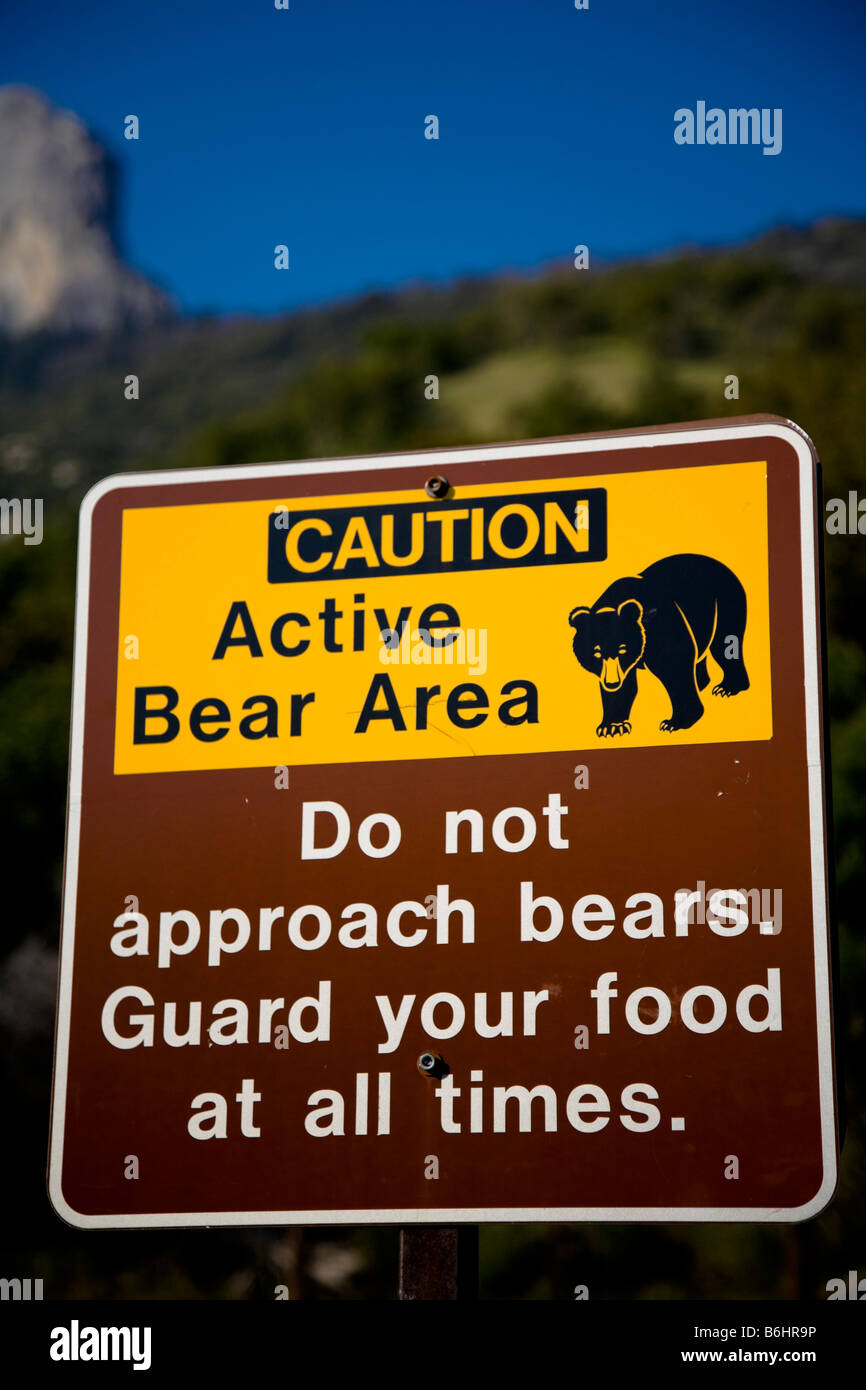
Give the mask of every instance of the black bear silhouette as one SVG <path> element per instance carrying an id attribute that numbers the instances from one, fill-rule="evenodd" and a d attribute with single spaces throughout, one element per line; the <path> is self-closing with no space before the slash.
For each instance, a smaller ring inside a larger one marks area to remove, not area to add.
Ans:
<path id="1" fill-rule="evenodd" d="M 671 715 L 659 724 L 663 732 L 691 728 L 705 713 L 699 694 L 709 683 L 706 654 L 711 654 L 724 673 L 713 694 L 730 697 L 750 688 L 742 653 L 747 607 L 745 591 L 737 576 L 721 562 L 698 554 L 679 554 L 660 559 L 635 576 L 616 579 L 590 608 L 578 605 L 568 616 L 574 630 L 573 649 L 579 663 L 599 679 L 604 716 L 595 733 L 602 738 L 631 733 L 630 714 L 637 692 L 637 671 L 646 668 L 661 680 L 671 700 Z"/>

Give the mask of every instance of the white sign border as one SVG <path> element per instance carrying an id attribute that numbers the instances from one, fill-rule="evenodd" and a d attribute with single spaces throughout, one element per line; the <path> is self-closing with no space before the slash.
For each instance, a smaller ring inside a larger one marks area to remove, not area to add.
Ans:
<path id="1" fill-rule="evenodd" d="M 76 1229 L 126 1229 L 298 1225 L 411 1225 L 425 1223 L 562 1222 L 791 1222 L 808 1220 L 822 1211 L 832 1198 L 838 1181 L 835 1122 L 830 961 L 827 910 L 826 835 L 821 753 L 823 735 L 819 681 L 820 658 L 813 477 L 815 452 L 800 427 L 777 418 L 763 422 L 690 428 L 664 427 L 656 431 L 371 456 L 230 467 L 114 475 L 95 484 L 83 498 L 80 512 L 75 617 L 67 829 L 50 1138 L 48 1192 L 54 1211 Z M 736 1208 L 582 1207 L 369 1209 L 334 1211 L 263 1211 L 85 1215 L 67 1204 L 61 1185 L 66 1106 L 82 793 L 83 747 L 89 613 L 91 528 L 94 509 L 102 496 L 119 489 L 316 474 L 416 468 L 428 472 L 478 460 L 545 459 L 571 453 L 602 453 L 609 450 L 762 438 L 779 437 L 794 448 L 799 466 L 806 727 L 811 836 L 812 895 L 823 1179 L 816 1196 L 798 1208 Z"/>

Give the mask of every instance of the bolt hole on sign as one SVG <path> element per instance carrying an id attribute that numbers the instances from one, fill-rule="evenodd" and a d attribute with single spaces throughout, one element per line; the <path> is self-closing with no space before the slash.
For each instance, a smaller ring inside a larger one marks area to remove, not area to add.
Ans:
<path id="1" fill-rule="evenodd" d="M 803 1220 L 823 1209 L 835 1190 L 838 1149 L 833 1056 L 817 457 L 797 425 L 764 416 L 640 431 L 397 455 L 110 477 L 87 494 L 81 512 L 67 845 L 49 1181 L 55 1211 L 77 1227 L 495 1221 Z"/>

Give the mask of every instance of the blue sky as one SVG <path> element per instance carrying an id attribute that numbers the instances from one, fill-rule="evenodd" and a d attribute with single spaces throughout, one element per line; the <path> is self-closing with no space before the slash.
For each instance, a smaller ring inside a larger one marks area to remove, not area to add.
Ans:
<path id="1" fill-rule="evenodd" d="M 153 0 L 134 6 L 111 0 L 46 0 L 27 6 L 0 0 L 0 81 L 28 84 L 81 117 L 120 159 L 123 170 L 122 232 L 126 256 L 164 285 L 186 310 L 271 312 L 404 283 L 539 265 L 585 242 L 599 257 L 655 251 L 685 242 L 725 243 L 780 222 L 805 223 L 825 214 L 866 212 L 863 177 L 866 100 L 862 78 L 866 9 L 859 0 L 732 0 L 727 3 L 594 0 L 581 12 L 568 0 L 291 0 L 288 12 L 265 0 Z M 783 147 L 779 156 L 763 156 L 759 147 L 680 147 L 673 142 L 674 110 L 697 103 L 783 109 Z M 123 140 L 123 117 L 133 112 L 142 122 L 139 142 Z M 440 120 L 439 142 L 424 140 L 424 117 L 433 112 Z M 273 269 L 275 244 L 290 246 L 291 269 Z"/>

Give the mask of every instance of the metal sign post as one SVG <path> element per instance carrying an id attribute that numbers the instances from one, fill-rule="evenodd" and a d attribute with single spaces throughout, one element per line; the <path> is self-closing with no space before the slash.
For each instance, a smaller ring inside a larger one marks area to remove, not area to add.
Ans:
<path id="1" fill-rule="evenodd" d="M 472 1301 L 477 1298 L 478 1272 L 478 1230 L 476 1226 L 420 1226 L 402 1228 L 400 1234 L 399 1263 L 399 1299 L 403 1301 L 430 1300 Z"/>

